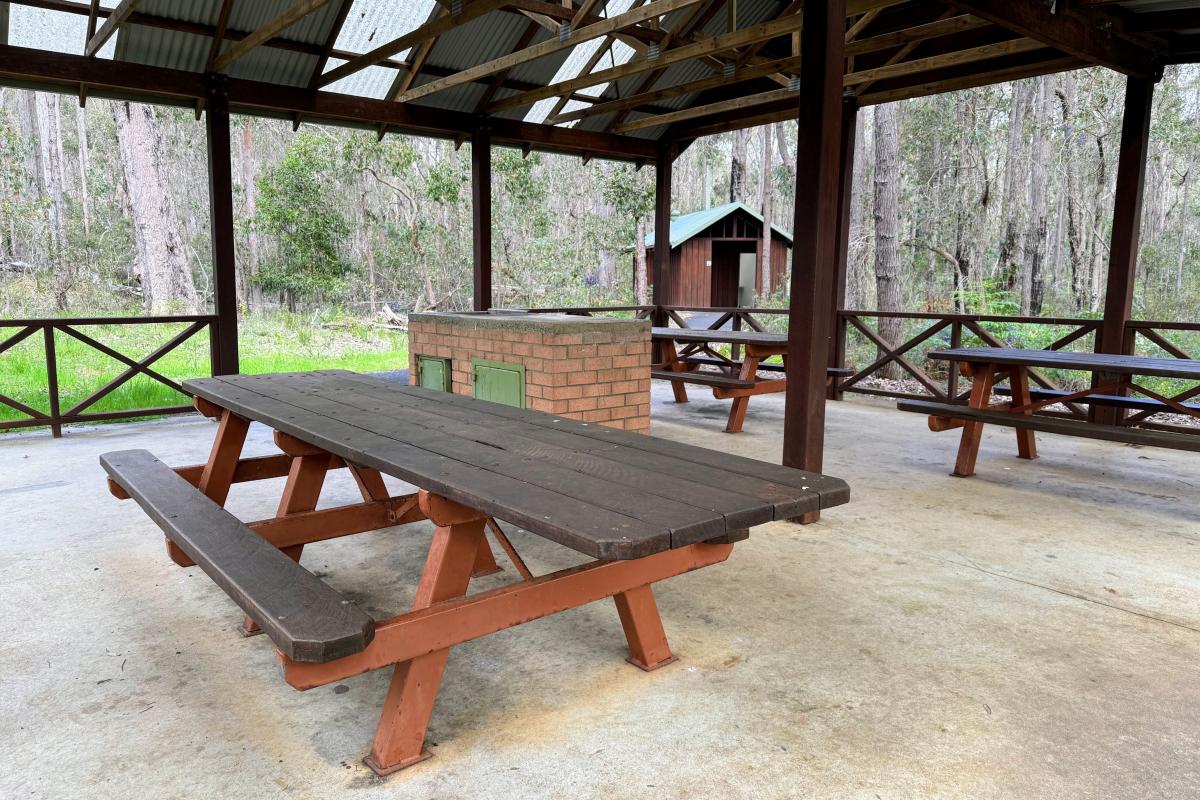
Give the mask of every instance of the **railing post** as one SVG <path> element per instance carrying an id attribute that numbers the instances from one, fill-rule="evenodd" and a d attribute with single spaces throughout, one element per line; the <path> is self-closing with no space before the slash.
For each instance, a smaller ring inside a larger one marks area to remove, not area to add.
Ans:
<path id="1" fill-rule="evenodd" d="M 734 314 L 731 320 L 731 329 L 734 331 L 741 331 L 742 319 L 740 312 Z M 741 353 L 741 347 L 737 344 L 733 344 L 731 347 L 731 358 L 736 361 L 740 359 Z"/>
<path id="2" fill-rule="evenodd" d="M 62 428 L 60 413 L 60 404 L 55 346 L 54 329 L 52 325 L 47 324 L 43 327 L 45 356 L 47 368 L 47 375 L 50 421 L 53 438 L 61 438 Z"/>
<path id="3" fill-rule="evenodd" d="M 221 356 L 219 330 L 219 320 L 215 318 L 209 320 L 208 324 L 209 340 L 210 362 L 210 376 L 217 376 L 219 368 Z"/>
<path id="4" fill-rule="evenodd" d="M 837 309 L 835 313 L 835 324 L 829 364 L 831 368 L 843 368 L 846 359 L 847 329 L 848 324 L 842 309 Z M 827 391 L 827 399 L 838 401 L 844 400 L 844 394 L 841 390 L 840 386 L 842 378 L 834 374 L 829 380 Z"/>
<path id="5" fill-rule="evenodd" d="M 947 394 L 950 402 L 955 402 L 958 396 L 959 378 L 959 367 L 958 362 L 952 361 L 948 363 Z M 961 347 L 962 331 L 962 324 L 961 320 L 956 318 L 952 323 L 951 328 L 951 349 L 955 349 Z"/>

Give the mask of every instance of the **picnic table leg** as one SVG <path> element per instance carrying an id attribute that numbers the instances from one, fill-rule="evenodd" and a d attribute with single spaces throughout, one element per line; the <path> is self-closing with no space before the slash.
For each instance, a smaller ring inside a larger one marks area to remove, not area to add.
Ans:
<path id="1" fill-rule="evenodd" d="M 674 372 L 683 372 L 688 370 L 687 365 L 678 358 L 677 345 L 672 341 L 663 341 L 662 350 L 665 359 L 663 363 L 665 369 Z M 685 403 L 689 402 L 685 384 L 681 381 L 672 381 L 671 384 L 675 403 Z"/>
<path id="2" fill-rule="evenodd" d="M 371 751 L 363 762 L 378 775 L 384 776 L 429 758 L 431 754 L 423 748 L 424 738 L 450 650 L 444 649 L 398 664 L 395 668 Z M 414 610 L 426 608 L 436 603 L 465 595 L 469 582 L 487 517 L 477 512 L 421 490 L 420 507 L 437 526 L 413 605 Z"/>
<path id="3" fill-rule="evenodd" d="M 733 398 L 725 432 L 732 433 L 737 433 L 742 431 L 750 397 L 746 395 L 740 395 Z M 755 381 L 757 377 L 757 369 L 761 358 L 748 346 L 739 375 L 739 379 L 745 381 Z"/>
<path id="4" fill-rule="evenodd" d="M 379 470 L 349 465 L 350 470 L 365 501 L 373 501 L 386 500 L 390 497 Z M 481 541 L 472 574 L 474 578 L 482 577 L 503 571 L 497 563 L 490 545 L 485 536 Z"/>
<path id="5" fill-rule="evenodd" d="M 207 416 L 216 416 L 219 420 L 218 430 L 208 459 L 196 487 L 204 494 L 222 507 L 227 499 L 249 427 L 249 421 L 223 409 L 218 409 L 208 404 L 197 403 L 197 407 Z M 164 539 L 169 557 L 180 566 L 190 566 L 193 562 L 180 548 L 168 539 Z"/>
<path id="6" fill-rule="evenodd" d="M 670 650 L 651 586 L 645 585 L 613 596 L 631 654 L 626 660 L 644 671 L 653 671 L 677 660 Z"/>
<path id="7" fill-rule="evenodd" d="M 974 472 L 983 430 L 983 423 L 968 421 L 964 424 L 955 468 L 952 474 L 959 477 L 970 477 Z M 989 404 L 995 377 L 995 364 L 976 364 L 971 366 L 972 384 L 969 406 L 976 409 L 986 409 Z"/>
<path id="8" fill-rule="evenodd" d="M 1027 367 L 1014 365 L 1010 370 L 1010 382 L 1012 406 L 1017 408 L 1030 406 L 1032 402 Z M 1015 428 L 1018 447 L 1018 457 L 1024 459 L 1037 459 L 1035 432 L 1030 429 Z M 1032 409 L 1022 412 L 1032 416 Z"/>
<path id="9" fill-rule="evenodd" d="M 283 494 L 277 512 L 277 518 L 315 510 L 330 463 L 330 457 L 327 452 L 313 449 L 302 455 L 293 457 Z M 261 634 L 261 627 L 247 615 L 243 621 L 242 634 L 247 637 Z M 302 555 L 303 544 L 282 548 L 282 552 L 298 563 Z"/>

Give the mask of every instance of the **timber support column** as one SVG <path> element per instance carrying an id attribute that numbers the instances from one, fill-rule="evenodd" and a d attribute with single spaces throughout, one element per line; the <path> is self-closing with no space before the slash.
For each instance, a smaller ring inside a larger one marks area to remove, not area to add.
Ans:
<path id="1" fill-rule="evenodd" d="M 671 273 L 671 251 L 670 232 L 672 213 L 673 162 L 677 154 L 677 147 L 673 144 L 666 144 L 659 147 L 655 164 L 656 171 L 654 221 L 654 258 L 652 274 L 652 304 L 654 308 L 651 325 L 658 327 L 668 326 L 668 318 L 664 309 L 670 297 Z M 665 343 L 661 343 L 655 347 L 654 363 L 662 363 L 666 356 L 657 352 Z"/>
<path id="2" fill-rule="evenodd" d="M 1109 266 L 1106 289 L 1103 320 L 1097 336 L 1096 351 L 1109 354 L 1126 354 L 1126 328 L 1131 316 L 1140 235 L 1154 84 L 1154 80 L 1130 76 L 1127 80 L 1115 190 Z M 1094 421 L 1117 425 L 1123 415 L 1122 409 L 1093 407 L 1092 416 Z M 1096 374 L 1095 379 L 1097 385 L 1111 382 L 1119 376 Z"/>
<path id="3" fill-rule="evenodd" d="M 492 308 L 492 171 L 490 131 L 485 127 L 479 127 L 474 132 L 471 139 L 472 209 L 473 235 L 473 310 L 484 311 Z"/>
<path id="4" fill-rule="evenodd" d="M 835 266 L 837 271 L 834 282 L 832 299 L 834 314 L 829 363 L 830 368 L 840 368 L 845 366 L 846 328 L 836 314 L 845 307 L 851 215 L 852 211 L 855 162 L 855 147 L 858 130 L 859 100 L 853 94 L 845 94 L 842 101 L 842 125 L 840 142 L 839 179 L 839 225 Z M 843 396 L 838 384 L 840 379 L 834 376 L 829 383 L 827 394 L 828 399 L 841 400 Z"/>
<path id="5" fill-rule="evenodd" d="M 801 48 L 793 263 L 791 277 L 783 464 L 820 473 L 822 467 L 826 392 L 826 372 L 832 339 L 839 236 L 842 231 L 839 218 L 841 187 L 839 164 L 842 144 L 842 91 L 845 55 L 845 0 L 805 3 Z M 819 511 L 804 516 L 803 522 L 816 522 Z"/>
<path id="6" fill-rule="evenodd" d="M 205 113 L 210 204 L 210 225 L 213 268 L 214 302 L 217 317 L 213 365 L 214 375 L 235 374 L 239 373 L 236 262 L 234 239 L 230 122 L 227 94 L 222 80 L 216 79 L 211 86 Z"/>

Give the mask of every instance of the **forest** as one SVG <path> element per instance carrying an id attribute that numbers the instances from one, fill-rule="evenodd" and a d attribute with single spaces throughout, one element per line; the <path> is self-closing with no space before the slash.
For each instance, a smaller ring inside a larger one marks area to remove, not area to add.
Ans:
<path id="1" fill-rule="evenodd" d="M 846 308 L 1093 316 L 1102 302 L 1125 78 L 1102 69 L 1090 69 L 863 109 L 859 118 Z M 73 97 L 0 88 L 0 316 L 196 312 L 212 305 L 204 131 L 191 112 L 94 99 L 82 109 Z M 244 315 L 291 310 L 314 319 L 375 318 L 385 304 L 392 311 L 463 308 L 470 304 L 469 144 L 327 127 L 236 117 L 234 165 L 239 299 Z M 637 241 L 652 222 L 653 169 L 499 148 L 494 155 L 495 303 L 511 307 L 632 303 L 646 292 L 634 283 Z M 1200 77 L 1194 67 L 1172 67 L 1157 86 L 1135 317 L 1191 321 L 1200 279 L 1195 260 L 1200 243 Z M 682 214 L 737 199 L 789 230 L 793 219 L 795 124 L 781 123 L 697 140 L 676 163 L 673 208 Z M 783 296 L 759 298 L 760 305 L 780 305 Z"/>

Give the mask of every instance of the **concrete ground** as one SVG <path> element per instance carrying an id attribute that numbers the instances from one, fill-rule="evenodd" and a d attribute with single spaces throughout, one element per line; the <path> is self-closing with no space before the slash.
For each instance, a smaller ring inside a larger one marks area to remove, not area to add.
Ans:
<path id="1" fill-rule="evenodd" d="M 382 671 L 300 694 L 282 682 L 268 640 L 239 638 L 237 609 L 201 572 L 171 566 L 155 526 L 130 502 L 116 502 L 105 490 L 98 453 L 141 446 L 176 465 L 204 460 L 215 426 L 197 418 L 69 430 L 61 441 L 40 432 L 0 440 L 0 798 L 840 798 L 1192 798 L 1200 795 L 1200 464 L 1194 455 L 1042 435 L 1040 461 L 1018 462 L 1010 429 L 987 432 L 976 479 L 948 478 L 957 436 L 928 432 L 923 418 L 858 400 L 829 405 L 826 471 L 850 481 L 854 499 L 813 526 L 774 523 L 755 529 L 726 563 L 659 584 L 658 599 L 678 663 L 648 675 L 628 665 L 615 609 L 607 601 L 519 627 L 454 649 L 430 729 L 433 759 L 382 781 L 362 766 L 389 677 Z M 424 525 L 310 546 L 303 563 L 376 616 L 401 612 L 410 600 L 431 531 Z M 654 434 L 773 461 L 779 457 L 782 397 L 752 400 L 744 435 L 721 433 L 728 406 L 693 390 L 694 402 L 681 408 L 655 387 Z M 236 487 L 230 505 L 243 519 L 268 516 L 279 496 L 280 480 Z M 575 563 L 572 553 L 518 530 L 512 537 L 537 572 Z M 348 480 L 338 477 L 324 499 L 330 504 L 356 499 Z M 255 426 L 248 452 L 269 452 L 269 437 Z M 478 583 L 484 589 L 512 579 L 512 568 Z"/>

